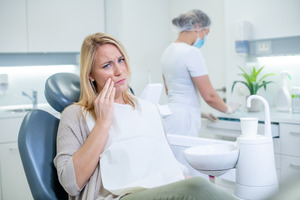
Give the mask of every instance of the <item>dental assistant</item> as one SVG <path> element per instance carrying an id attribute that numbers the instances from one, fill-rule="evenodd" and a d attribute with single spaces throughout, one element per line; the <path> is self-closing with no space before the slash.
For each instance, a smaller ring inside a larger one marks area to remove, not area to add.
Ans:
<path id="1" fill-rule="evenodd" d="M 201 125 L 201 110 L 198 95 L 198 90 L 205 102 L 213 108 L 224 113 L 232 113 L 238 108 L 237 104 L 228 107 L 214 89 L 210 81 L 204 57 L 199 49 L 203 46 L 210 31 L 211 22 L 208 16 L 201 10 L 192 10 L 192 11 L 182 14 L 172 20 L 173 25 L 177 27 L 180 32 L 175 42 L 171 43 L 165 50 L 161 58 L 161 64 L 164 83 L 168 99 L 168 105 L 172 112 L 172 114 L 163 119 L 167 133 L 194 136 L 198 136 Z M 203 113 L 202 113 L 202 117 L 210 117 Z"/>

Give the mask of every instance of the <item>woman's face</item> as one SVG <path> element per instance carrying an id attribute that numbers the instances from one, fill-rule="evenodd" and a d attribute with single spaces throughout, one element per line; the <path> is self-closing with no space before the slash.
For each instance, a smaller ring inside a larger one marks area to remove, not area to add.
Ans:
<path id="1" fill-rule="evenodd" d="M 101 91 L 105 84 L 109 77 L 114 82 L 114 86 L 116 89 L 115 99 L 118 98 L 122 98 L 122 93 L 127 89 L 128 85 L 128 70 L 123 56 L 117 48 L 117 47 L 111 44 L 103 44 L 97 50 L 95 59 L 94 66 L 92 66 L 92 70 L 90 75 L 90 79 L 94 79 L 97 85 L 98 93 Z"/>

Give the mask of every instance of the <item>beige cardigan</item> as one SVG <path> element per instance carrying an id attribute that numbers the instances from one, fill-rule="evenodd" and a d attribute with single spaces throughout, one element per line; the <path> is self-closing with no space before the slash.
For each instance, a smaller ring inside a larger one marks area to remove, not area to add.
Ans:
<path id="1" fill-rule="evenodd" d="M 81 199 L 92 200 L 96 199 L 99 200 L 109 200 L 118 199 L 121 197 L 114 196 L 108 191 L 103 188 L 100 170 L 100 165 L 98 165 L 91 177 L 84 187 L 80 190 L 77 185 L 76 181 L 75 172 L 72 160 L 73 156 L 84 143 L 89 135 L 90 131 L 85 121 L 82 111 L 81 107 L 78 105 L 71 105 L 64 110 L 62 114 L 58 130 L 57 141 L 57 154 L 54 160 L 54 164 L 57 169 L 58 174 L 58 178 L 61 184 L 65 190 L 69 195 L 69 200 L 77 200 Z"/>

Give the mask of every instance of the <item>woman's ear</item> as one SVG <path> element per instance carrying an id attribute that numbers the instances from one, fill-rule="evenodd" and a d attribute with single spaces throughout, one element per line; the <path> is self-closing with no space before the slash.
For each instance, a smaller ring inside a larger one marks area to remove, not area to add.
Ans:
<path id="1" fill-rule="evenodd" d="M 89 77 L 90 81 L 94 82 L 94 80 L 92 76 L 90 74 Z"/>

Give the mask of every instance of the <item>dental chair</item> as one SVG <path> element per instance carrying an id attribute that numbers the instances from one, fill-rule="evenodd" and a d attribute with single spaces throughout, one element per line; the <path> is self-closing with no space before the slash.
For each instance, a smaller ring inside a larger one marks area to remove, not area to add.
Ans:
<path id="1" fill-rule="evenodd" d="M 57 172 L 53 162 L 53 160 L 56 154 L 56 141 L 57 131 L 59 123 L 59 119 L 44 110 L 34 109 L 25 116 L 21 125 L 18 138 L 18 146 L 23 166 L 26 176 L 33 198 L 37 200 L 39 199 L 44 200 L 68 199 L 68 196 L 58 181 Z M 56 111 L 61 112 L 69 105 L 78 101 L 80 94 L 80 83 L 79 78 L 76 74 L 68 73 L 60 73 L 52 75 L 48 78 L 45 84 L 45 96 L 48 102 Z"/>

